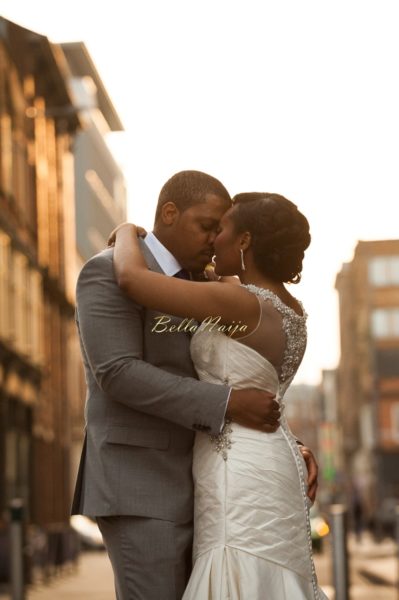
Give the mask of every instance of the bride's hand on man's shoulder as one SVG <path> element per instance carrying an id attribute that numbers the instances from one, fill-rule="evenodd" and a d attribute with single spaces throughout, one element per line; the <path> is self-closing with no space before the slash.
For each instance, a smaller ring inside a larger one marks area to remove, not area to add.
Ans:
<path id="1" fill-rule="evenodd" d="M 213 262 L 207 264 L 204 270 L 204 279 L 208 281 L 217 281 L 225 283 L 229 283 L 240 284 L 239 278 L 235 276 L 220 276 L 215 273 L 215 265 Z"/>
<path id="2" fill-rule="evenodd" d="M 130 229 L 132 233 L 135 233 L 139 237 L 146 237 L 147 231 L 143 227 L 130 223 L 126 222 L 121 224 L 114 229 L 109 236 L 107 243 L 107 247 L 112 247 L 115 245 L 116 237 L 118 233 L 121 229 Z"/>

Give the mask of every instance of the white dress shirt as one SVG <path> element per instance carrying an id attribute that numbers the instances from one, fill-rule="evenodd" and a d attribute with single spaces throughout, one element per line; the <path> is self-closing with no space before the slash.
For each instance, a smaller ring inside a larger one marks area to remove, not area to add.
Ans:
<path id="1" fill-rule="evenodd" d="M 149 232 L 144 239 L 144 241 L 158 263 L 166 275 L 173 276 L 183 268 L 180 264 L 172 254 L 158 239 L 153 232 Z"/>

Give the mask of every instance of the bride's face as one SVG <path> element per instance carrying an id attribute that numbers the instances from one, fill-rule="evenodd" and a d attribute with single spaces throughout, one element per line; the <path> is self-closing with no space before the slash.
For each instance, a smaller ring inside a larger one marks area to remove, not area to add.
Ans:
<path id="1" fill-rule="evenodd" d="M 215 258 L 214 256 L 215 266 L 215 273 L 218 275 L 235 275 L 240 273 L 241 267 L 240 245 L 241 235 L 237 233 L 231 215 L 234 207 L 225 213 L 220 222 L 219 229 L 214 242 Z"/>

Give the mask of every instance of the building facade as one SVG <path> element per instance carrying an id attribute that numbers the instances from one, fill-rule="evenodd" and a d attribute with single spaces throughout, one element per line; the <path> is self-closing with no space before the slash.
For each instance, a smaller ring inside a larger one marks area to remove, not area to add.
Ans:
<path id="1" fill-rule="evenodd" d="M 91 257 L 105 248 L 110 232 L 118 225 L 126 220 L 126 193 L 124 176 L 107 143 L 107 137 L 110 133 L 123 131 L 123 126 L 85 45 L 81 42 L 61 44 L 70 70 L 69 84 L 74 103 L 84 127 L 76 136 L 74 142 L 76 234 L 79 266 Z"/>
<path id="2" fill-rule="evenodd" d="M 322 375 L 318 390 L 320 419 L 317 427 L 319 472 L 320 488 L 318 495 L 320 502 L 325 506 L 334 503 L 345 501 L 345 466 L 343 454 L 342 431 L 338 410 L 337 369 L 322 370 Z"/>
<path id="3" fill-rule="evenodd" d="M 358 242 L 353 260 L 344 265 L 336 280 L 340 304 L 341 353 L 337 382 L 338 416 L 342 431 L 343 455 L 350 478 L 348 489 L 361 497 L 365 514 L 371 521 L 376 520 L 382 525 L 393 519 L 393 508 L 399 496 L 399 269 L 399 240 Z"/>
<path id="4" fill-rule="evenodd" d="M 73 137 L 80 124 L 66 85 L 65 61 L 61 52 L 44 37 L 0 17 L 0 417 L 0 515 L 5 518 L 9 502 L 16 497 L 24 499 L 26 519 L 46 530 L 68 528 L 71 492 L 69 474 L 70 428 L 69 407 L 76 388 L 69 366 L 70 341 L 74 325 L 74 297 L 75 259 L 71 257 L 71 248 L 75 248 L 73 164 L 72 143 Z"/>
<path id="5" fill-rule="evenodd" d="M 76 279 L 81 265 L 105 246 L 110 232 L 126 218 L 126 198 L 124 178 L 106 143 L 107 132 L 122 130 L 122 125 L 84 44 L 52 44 L 43 36 L 0 18 L 0 566 L 0 581 L 7 576 L 8 546 L 4 531 L 11 499 L 23 498 L 26 522 L 39 528 L 49 539 L 59 535 L 57 560 L 68 560 L 71 497 L 83 438 L 85 383 L 74 316 Z"/>

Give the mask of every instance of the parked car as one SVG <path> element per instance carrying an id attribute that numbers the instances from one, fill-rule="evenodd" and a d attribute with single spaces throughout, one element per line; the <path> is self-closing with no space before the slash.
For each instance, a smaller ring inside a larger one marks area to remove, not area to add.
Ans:
<path id="1" fill-rule="evenodd" d="M 103 550 L 105 547 L 101 533 L 96 522 L 86 516 L 80 515 L 73 515 L 70 519 L 71 526 L 78 534 L 80 540 L 83 547 L 89 549 L 96 549 Z"/>
<path id="2" fill-rule="evenodd" d="M 317 504 L 314 504 L 310 510 L 310 520 L 311 530 L 312 546 L 315 552 L 322 552 L 323 540 L 330 530 L 328 523 L 322 515 Z"/>

